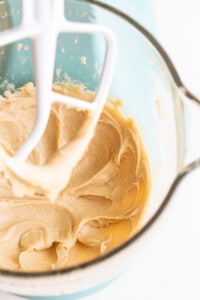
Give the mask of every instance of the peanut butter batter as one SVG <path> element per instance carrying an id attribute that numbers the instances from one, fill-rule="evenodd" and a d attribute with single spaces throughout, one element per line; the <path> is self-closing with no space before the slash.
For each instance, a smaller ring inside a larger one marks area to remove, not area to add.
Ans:
<path id="1" fill-rule="evenodd" d="M 96 128 L 95 134 L 83 156 L 73 171 L 69 181 L 54 194 L 54 201 L 49 197 L 48 187 L 37 186 L 31 179 L 23 180 L 11 172 L 0 158 L 0 268 L 12 270 L 36 271 L 62 268 L 75 265 L 92 259 L 109 251 L 130 237 L 138 230 L 146 205 L 150 187 L 149 168 L 148 163 L 138 131 L 133 121 L 121 113 L 120 106 L 120 101 L 109 98 L 102 113 Z M 66 148 L 75 140 L 82 125 L 87 117 L 87 112 L 68 107 L 64 104 L 54 103 L 52 107 L 48 126 L 40 142 L 28 158 L 28 163 L 34 164 L 37 170 L 47 166 L 49 171 L 54 175 L 55 181 L 59 181 L 56 165 L 57 160 L 60 156 L 64 157 Z M 36 110 L 35 95 L 35 88 L 30 82 L 12 94 L 8 92 L 0 100 L 0 154 L 13 155 L 24 141 L 29 133 L 33 124 Z M 90 101 L 94 98 L 93 92 L 87 91 L 80 85 L 64 84 L 54 84 L 54 90 Z M 49 186 L 49 191 L 53 187 Z"/>

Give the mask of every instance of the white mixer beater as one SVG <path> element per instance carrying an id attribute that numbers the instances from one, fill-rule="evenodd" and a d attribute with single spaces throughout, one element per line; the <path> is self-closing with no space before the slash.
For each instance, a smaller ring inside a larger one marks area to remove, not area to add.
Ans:
<path id="1" fill-rule="evenodd" d="M 1 32 L 0 37 L 0 47 L 18 41 L 25 38 L 30 38 L 32 43 L 32 47 L 35 81 L 37 93 L 37 112 L 34 126 L 28 138 L 18 151 L 13 157 L 6 158 L 6 163 L 14 173 L 26 180 L 28 175 L 24 166 L 24 162 L 41 138 L 45 130 L 49 118 L 51 105 L 55 100 L 77 108 L 86 110 L 90 113 L 89 124 L 88 128 L 83 138 L 80 138 L 75 144 L 76 148 L 76 155 L 73 154 L 73 144 L 71 153 L 64 165 L 72 169 L 77 163 L 93 136 L 94 130 L 107 98 L 108 93 L 112 78 L 114 68 L 116 53 L 116 42 L 115 37 L 111 30 L 107 27 L 95 24 L 70 22 L 65 19 L 64 12 L 64 0 L 23 0 L 23 12 L 22 21 L 19 27 Z M 105 38 L 106 46 L 105 60 L 99 86 L 96 92 L 94 101 L 90 103 L 82 100 L 57 93 L 52 90 L 52 86 L 57 35 L 62 32 L 69 33 L 99 33 Z M 42 173 L 35 184 L 39 184 L 39 180 L 42 180 Z"/>

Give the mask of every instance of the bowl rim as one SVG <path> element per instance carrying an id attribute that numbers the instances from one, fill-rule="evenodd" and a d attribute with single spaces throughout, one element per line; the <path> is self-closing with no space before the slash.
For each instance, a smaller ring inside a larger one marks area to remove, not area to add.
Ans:
<path id="1" fill-rule="evenodd" d="M 100 263 L 117 254 L 132 244 L 142 236 L 147 233 L 152 226 L 158 219 L 169 203 L 177 187 L 185 176 L 186 175 L 200 166 L 200 158 L 185 166 L 180 172 L 179 172 L 169 188 L 169 189 L 165 197 L 155 213 L 143 227 L 133 236 L 129 239 L 118 246 L 109 252 L 96 258 L 84 263 L 79 264 L 71 267 L 66 267 L 61 269 L 46 271 L 26 272 L 28 271 L 16 271 L 0 269 L 0 276 L 6 276 L 26 278 L 46 277 L 58 275 L 65 275 L 70 273 L 74 271 L 85 269 L 89 267 Z M 200 100 L 187 89 L 183 83 L 175 67 L 170 58 L 164 49 L 154 36 L 151 33 L 132 17 L 115 7 L 97 0 L 76 0 L 76 1 L 90 4 L 108 11 L 121 18 L 139 31 L 143 36 L 147 38 L 155 48 L 161 56 L 166 64 L 173 79 L 177 87 L 182 89 L 184 91 L 184 95 L 190 99 L 196 102 L 200 105 Z"/>

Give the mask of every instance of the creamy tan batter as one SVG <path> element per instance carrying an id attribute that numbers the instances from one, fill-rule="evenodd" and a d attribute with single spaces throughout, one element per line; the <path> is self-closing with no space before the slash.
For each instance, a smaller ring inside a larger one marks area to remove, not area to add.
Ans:
<path id="1" fill-rule="evenodd" d="M 2 159 L 0 159 L 0 268 L 4 269 L 34 271 L 62 268 L 90 260 L 109 251 L 130 237 L 138 230 L 146 205 L 149 193 L 150 183 L 149 168 L 148 163 L 138 131 L 133 121 L 121 113 L 119 100 L 108 99 L 99 121 L 93 138 L 78 164 L 73 170 L 70 180 L 66 185 L 56 192 L 53 203 L 49 197 L 47 189 L 36 186 L 33 181 L 20 179 L 5 166 Z M 63 104 L 55 103 L 52 107 L 49 122 L 43 138 L 27 160 L 39 168 L 50 166 L 49 170 L 54 172 L 55 181 L 59 181 L 56 168 L 57 157 L 64 156 L 66 148 L 75 140 L 82 125 L 87 117 L 87 112 L 70 108 Z M 26 138 L 31 129 L 34 119 L 36 109 L 35 98 L 35 89 L 32 84 L 27 84 L 14 94 L 6 93 L 5 97 L 0 98 L 0 153 L 14 154 Z M 94 94 L 81 86 L 66 84 L 55 84 L 54 89 L 61 92 L 90 101 L 94 98 Z"/>

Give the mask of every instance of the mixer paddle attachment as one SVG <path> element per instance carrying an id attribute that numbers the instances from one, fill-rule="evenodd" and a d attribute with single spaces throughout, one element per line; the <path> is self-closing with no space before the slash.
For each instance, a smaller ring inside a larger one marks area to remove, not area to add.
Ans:
<path id="1" fill-rule="evenodd" d="M 64 17 L 64 0 L 23 0 L 23 14 L 22 21 L 19 27 L 2 32 L 0 36 L 0 47 L 25 38 L 30 38 L 32 43 L 32 47 L 35 81 L 37 93 L 37 111 L 34 125 L 30 134 L 27 139 L 15 155 L 10 157 L 1 149 L 1 156 L 11 172 L 15 174 L 23 180 L 32 182 L 36 187 L 54 194 L 64 187 L 70 178 L 72 170 L 79 160 L 86 149 L 94 133 L 95 128 L 107 98 L 113 74 L 116 55 L 116 41 L 113 32 L 105 26 L 95 24 L 70 22 Z M 93 34 L 97 33 L 102 35 L 106 42 L 106 50 L 104 64 L 99 85 L 95 95 L 94 101 L 90 103 L 79 99 L 57 93 L 52 90 L 52 86 L 57 37 L 60 32 L 69 33 L 86 33 Z M 88 111 L 88 117 L 76 140 L 71 142 L 67 149 L 67 153 L 63 153 L 57 162 L 57 166 L 56 175 L 51 173 L 51 166 L 47 165 L 40 167 L 36 166 L 25 161 L 28 156 L 40 140 L 46 128 L 50 113 L 51 105 L 55 100 L 66 104 L 69 106 Z M 51 187 L 51 192 L 48 188 Z"/>

